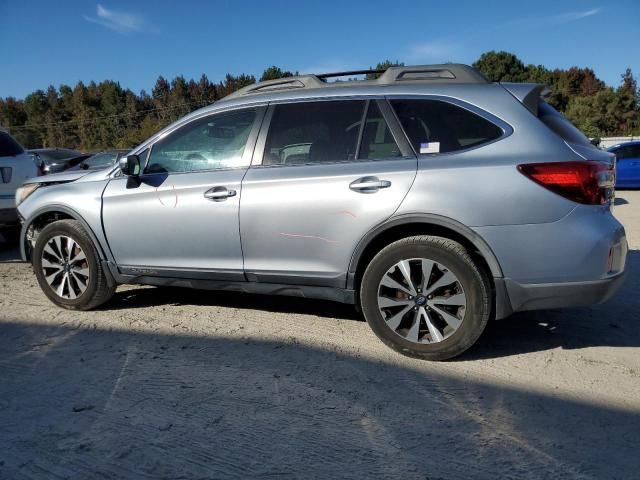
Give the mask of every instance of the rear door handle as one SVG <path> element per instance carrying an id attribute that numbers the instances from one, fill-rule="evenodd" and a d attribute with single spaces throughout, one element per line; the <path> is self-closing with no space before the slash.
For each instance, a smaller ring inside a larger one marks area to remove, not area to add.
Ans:
<path id="1" fill-rule="evenodd" d="M 230 197 L 236 196 L 236 191 L 222 186 L 216 186 L 208 190 L 204 193 L 204 197 L 210 200 L 217 201 L 215 202 L 223 201 Z"/>
<path id="2" fill-rule="evenodd" d="M 369 176 L 365 177 L 362 177 L 350 183 L 349 188 L 354 191 L 361 193 L 373 193 L 377 192 L 380 188 L 387 188 L 391 186 L 391 182 L 387 180 L 381 180 L 377 177 L 373 176 Z"/>

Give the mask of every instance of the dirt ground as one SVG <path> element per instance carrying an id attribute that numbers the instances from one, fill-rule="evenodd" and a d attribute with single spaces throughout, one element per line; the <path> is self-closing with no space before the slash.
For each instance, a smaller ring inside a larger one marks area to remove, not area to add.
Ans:
<path id="1" fill-rule="evenodd" d="M 640 294 L 640 191 L 620 192 L 614 212 L 626 226 L 630 245 L 626 287 L 609 303 L 588 308 L 525 313 L 491 324 L 476 346 L 461 358 L 443 364 L 404 358 L 380 344 L 361 317 L 348 306 L 318 301 L 148 287 L 119 289 L 114 299 L 97 312 L 69 312 L 53 306 L 41 292 L 28 265 L 18 262 L 15 248 L 0 244 L 0 478 L 175 478 L 353 478 L 382 477 L 436 479 L 638 478 L 640 474 Z"/>

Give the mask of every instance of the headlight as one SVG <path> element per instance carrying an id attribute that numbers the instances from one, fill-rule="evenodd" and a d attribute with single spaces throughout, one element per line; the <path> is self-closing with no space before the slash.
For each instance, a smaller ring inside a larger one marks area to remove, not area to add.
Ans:
<path id="1" fill-rule="evenodd" d="M 32 184 L 27 184 L 20 187 L 16 190 L 15 199 L 16 207 L 18 206 L 32 194 L 36 190 L 41 186 L 37 182 Z"/>

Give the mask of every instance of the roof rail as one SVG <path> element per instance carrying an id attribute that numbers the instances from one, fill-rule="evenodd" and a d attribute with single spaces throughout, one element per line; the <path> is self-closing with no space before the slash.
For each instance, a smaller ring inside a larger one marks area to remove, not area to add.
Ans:
<path id="1" fill-rule="evenodd" d="M 467 65 L 461 64 L 439 64 L 437 65 L 401 66 L 389 67 L 376 82 L 382 84 L 389 84 L 397 82 L 407 82 L 409 81 L 431 83 L 460 83 L 483 84 L 489 83 L 488 79 L 475 69 Z"/>
<path id="2" fill-rule="evenodd" d="M 229 95 L 225 99 L 235 98 L 246 95 L 301 88 L 317 88 L 333 86 L 339 87 L 353 84 L 349 82 L 343 82 L 327 83 L 326 79 L 353 75 L 376 74 L 380 75 L 377 79 L 362 81 L 370 84 L 387 85 L 401 83 L 458 84 L 487 84 L 489 80 L 472 67 L 462 64 L 441 64 L 439 65 L 402 66 L 389 67 L 385 70 L 376 69 L 347 71 L 332 73 L 302 75 L 271 80 L 256 83 L 243 88 Z"/>
<path id="3" fill-rule="evenodd" d="M 244 95 L 251 94 L 265 93 L 274 91 L 301 88 L 317 88 L 327 85 L 314 75 L 303 75 L 301 76 L 296 76 L 264 81 L 249 85 L 238 90 L 224 97 L 225 99 L 236 98 Z"/>

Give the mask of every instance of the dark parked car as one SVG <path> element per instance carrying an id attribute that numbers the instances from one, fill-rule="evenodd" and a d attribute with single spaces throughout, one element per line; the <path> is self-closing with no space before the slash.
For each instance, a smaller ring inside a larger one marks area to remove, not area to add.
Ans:
<path id="1" fill-rule="evenodd" d="M 640 141 L 633 141 L 611 146 L 607 151 L 616 155 L 616 188 L 640 188 Z"/>
<path id="2" fill-rule="evenodd" d="M 131 149 L 115 149 L 113 150 L 109 150 L 96 153 L 89 156 L 73 167 L 69 170 L 99 170 L 110 166 L 114 166 L 118 163 L 119 159 L 125 156 Z"/>
<path id="3" fill-rule="evenodd" d="M 89 156 L 75 150 L 63 148 L 43 148 L 41 149 L 35 149 L 27 150 L 27 153 L 30 153 L 44 162 L 44 174 L 58 173 L 76 165 Z"/>

